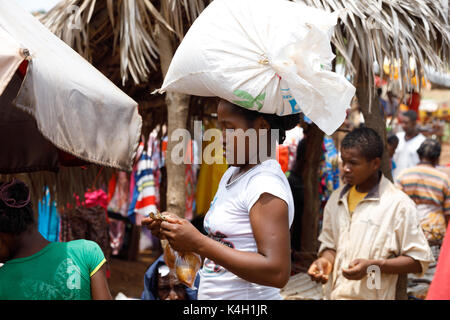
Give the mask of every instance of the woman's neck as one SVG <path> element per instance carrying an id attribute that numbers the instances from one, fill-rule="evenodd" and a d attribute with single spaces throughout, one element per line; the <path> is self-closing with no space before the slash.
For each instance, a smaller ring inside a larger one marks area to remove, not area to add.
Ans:
<path id="1" fill-rule="evenodd" d="M 45 248 L 50 242 L 43 237 L 39 232 L 35 226 L 31 226 L 30 228 L 17 237 L 18 244 L 17 249 L 11 259 L 16 259 L 31 256 L 35 254 Z"/>

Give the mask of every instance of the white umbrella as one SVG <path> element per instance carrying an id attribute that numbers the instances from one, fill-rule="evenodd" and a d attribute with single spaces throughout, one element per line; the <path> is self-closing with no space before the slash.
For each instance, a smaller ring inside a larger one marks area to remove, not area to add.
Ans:
<path id="1" fill-rule="evenodd" d="M 134 157 L 141 133 L 142 120 L 138 112 L 137 103 L 123 92 L 101 73 L 71 48 L 52 33 L 33 16 L 11 0 L 0 0 L 0 107 L 0 140 L 5 138 L 1 126 L 5 121 L 9 104 L 22 111 L 14 116 L 26 118 L 31 116 L 34 120 L 36 128 L 40 134 L 54 146 L 83 160 L 93 163 L 123 170 L 131 170 Z M 25 58 L 28 62 L 26 74 L 19 88 L 16 82 L 21 80 L 16 71 Z M 21 138 L 16 143 L 26 143 L 26 137 L 11 133 L 9 139 Z M 33 164 L 26 164 L 26 171 L 33 171 Z"/>

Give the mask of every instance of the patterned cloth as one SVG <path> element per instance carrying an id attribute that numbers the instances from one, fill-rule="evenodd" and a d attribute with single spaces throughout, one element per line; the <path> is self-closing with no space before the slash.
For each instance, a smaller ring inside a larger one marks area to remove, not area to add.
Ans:
<path id="1" fill-rule="evenodd" d="M 97 243 L 102 250 L 107 260 L 109 260 L 111 253 L 111 248 L 108 230 L 109 229 L 104 207 L 98 206 L 88 208 L 80 206 L 63 210 L 60 214 L 61 223 L 60 242 L 66 242 L 81 239 L 91 240 Z"/>
<path id="2" fill-rule="evenodd" d="M 446 228 L 445 215 L 450 215 L 450 185 L 448 176 L 439 170 L 428 165 L 420 165 L 406 169 L 400 173 L 396 180 L 396 185 L 409 196 L 416 203 L 421 221 L 421 225 L 429 242 L 441 242 L 446 232 Z"/>
<path id="3" fill-rule="evenodd" d="M 157 212 L 156 202 L 155 179 L 153 174 L 151 158 L 150 157 L 145 150 L 144 150 L 137 165 L 137 170 L 134 174 L 135 184 L 132 201 L 129 208 L 128 213 L 129 216 L 134 216 L 134 222 L 138 225 L 140 225 L 141 218 L 147 216 L 151 212 Z"/>

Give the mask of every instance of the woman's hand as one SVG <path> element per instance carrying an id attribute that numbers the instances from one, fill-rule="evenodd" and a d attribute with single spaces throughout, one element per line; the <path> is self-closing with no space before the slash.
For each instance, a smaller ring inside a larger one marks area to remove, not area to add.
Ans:
<path id="1" fill-rule="evenodd" d="M 172 248 L 177 251 L 182 252 L 196 252 L 198 248 L 198 244 L 204 236 L 201 232 L 196 229 L 188 220 L 177 217 L 171 216 L 167 216 L 166 221 L 162 221 L 160 225 L 160 233 L 164 238 L 168 240 Z"/>
<path id="2" fill-rule="evenodd" d="M 165 238 L 161 233 L 161 223 L 164 221 L 161 219 L 154 219 L 150 217 L 147 217 L 142 220 L 141 224 L 146 227 L 151 231 L 152 235 L 159 238 L 160 239 L 165 239 Z M 160 215 L 162 216 L 168 221 L 174 223 L 176 223 L 180 218 L 174 214 L 169 212 L 164 212 Z"/>

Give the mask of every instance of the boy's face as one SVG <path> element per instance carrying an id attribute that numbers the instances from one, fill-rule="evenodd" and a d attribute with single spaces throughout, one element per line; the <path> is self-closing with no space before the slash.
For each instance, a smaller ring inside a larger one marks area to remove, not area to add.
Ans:
<path id="1" fill-rule="evenodd" d="M 381 162 L 381 158 L 376 158 L 372 160 L 368 160 L 363 156 L 358 148 L 349 148 L 347 149 L 342 149 L 341 154 L 343 169 L 343 178 L 344 182 L 349 184 L 358 186 L 363 183 L 371 177 L 374 173 L 378 172 Z"/>

